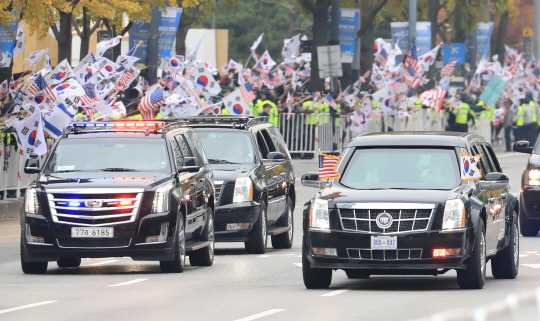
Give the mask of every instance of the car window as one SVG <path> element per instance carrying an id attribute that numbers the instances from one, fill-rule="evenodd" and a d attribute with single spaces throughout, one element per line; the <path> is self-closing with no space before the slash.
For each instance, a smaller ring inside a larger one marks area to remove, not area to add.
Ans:
<path id="1" fill-rule="evenodd" d="M 261 132 L 268 148 L 269 152 L 274 152 L 277 150 L 276 147 L 267 130 L 261 130 Z"/>
<path id="2" fill-rule="evenodd" d="M 480 163 L 478 163 L 477 167 L 481 170 L 482 174 L 482 179 L 484 179 L 486 174 L 488 174 L 490 171 L 485 158 L 484 152 L 478 145 L 475 145 L 471 146 L 472 155 L 470 156 L 479 155 L 483 155 L 480 159 Z"/>
<path id="3" fill-rule="evenodd" d="M 172 137 L 171 141 L 171 145 L 173 150 L 174 157 L 177 168 L 181 168 L 183 165 L 184 157 L 178 141 L 179 136 L 175 136 L 177 137 Z M 182 139 L 181 136 L 180 139 Z"/>
<path id="4" fill-rule="evenodd" d="M 177 142 L 180 147 L 182 154 L 185 157 L 194 157 L 190 147 L 185 138 L 183 135 L 179 135 L 175 137 L 175 138 Z"/>
<path id="5" fill-rule="evenodd" d="M 251 136 L 248 132 L 240 131 L 233 131 L 229 130 L 219 131 L 214 130 L 210 131 L 201 129 L 197 129 L 196 134 L 198 140 L 201 144 L 202 150 L 205 154 L 210 164 L 253 164 L 255 161 L 255 156 L 254 145 Z"/>
<path id="6" fill-rule="evenodd" d="M 192 151 L 195 157 L 198 159 L 199 165 L 203 165 L 206 164 L 205 158 L 201 152 L 198 147 L 198 138 L 194 132 L 189 131 L 185 133 L 187 137 L 191 142 L 191 146 L 193 147 Z"/>
<path id="7" fill-rule="evenodd" d="M 261 132 L 258 132 L 256 136 L 257 138 L 257 142 L 259 150 L 261 154 L 261 158 L 263 159 L 267 159 L 268 153 L 268 148 L 262 135 Z"/>
<path id="8" fill-rule="evenodd" d="M 494 171 L 502 173 L 502 169 L 495 154 L 495 153 L 492 148 L 489 144 L 485 144 L 487 145 L 484 145 L 484 149 L 487 151 L 486 155 L 489 156 L 490 163 L 491 163 L 494 169 Z"/>
<path id="9" fill-rule="evenodd" d="M 275 145 L 279 150 L 281 152 L 285 155 L 287 155 L 290 160 L 291 157 L 288 148 L 279 131 L 276 127 L 271 127 L 267 129 Z"/>
<path id="10" fill-rule="evenodd" d="M 201 142 L 198 136 L 195 132 L 191 132 L 191 131 L 186 134 L 191 138 L 194 143 L 196 147 L 196 149 L 202 160 L 201 165 L 204 164 L 204 165 L 208 164 L 208 162 L 205 151 Z"/>

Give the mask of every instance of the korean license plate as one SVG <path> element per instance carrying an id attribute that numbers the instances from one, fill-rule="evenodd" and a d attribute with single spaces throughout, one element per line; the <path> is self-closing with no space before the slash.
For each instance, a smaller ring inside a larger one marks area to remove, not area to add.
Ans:
<path id="1" fill-rule="evenodd" d="M 395 236 L 371 236 L 371 249 L 397 249 L 397 237 Z"/>
<path id="2" fill-rule="evenodd" d="M 114 234 L 114 227 L 71 227 L 71 234 L 72 238 L 113 238 Z"/>

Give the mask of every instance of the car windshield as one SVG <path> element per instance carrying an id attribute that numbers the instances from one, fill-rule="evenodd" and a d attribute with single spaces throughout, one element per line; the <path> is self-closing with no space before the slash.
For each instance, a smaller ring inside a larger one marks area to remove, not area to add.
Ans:
<path id="1" fill-rule="evenodd" d="M 82 139 L 64 139 L 60 141 L 49 161 L 46 167 L 46 172 L 52 173 L 80 171 L 86 172 L 97 171 L 114 172 L 133 171 L 152 172 L 169 173 L 170 169 L 166 149 L 165 140 L 159 139 L 123 138 L 117 137 L 102 138 Z"/>
<path id="2" fill-rule="evenodd" d="M 197 131 L 197 135 L 202 143 L 204 149 L 210 164 L 253 164 L 255 160 L 253 146 L 250 137 L 248 133 L 228 131 L 216 131 L 212 132 L 208 131 Z"/>
<path id="3" fill-rule="evenodd" d="M 407 148 L 401 149 L 387 148 L 379 149 L 356 149 L 343 174 L 340 183 L 348 187 L 358 189 L 437 189 L 448 190 L 454 188 L 460 184 L 460 178 L 456 152 L 451 149 L 427 149 Z"/>

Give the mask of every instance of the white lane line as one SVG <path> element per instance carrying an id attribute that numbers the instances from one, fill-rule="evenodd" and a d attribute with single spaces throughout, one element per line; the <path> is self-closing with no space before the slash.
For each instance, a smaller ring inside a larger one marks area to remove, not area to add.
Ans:
<path id="1" fill-rule="evenodd" d="M 302 263 L 293 263 L 294 265 L 298 267 L 302 267 Z"/>
<path id="2" fill-rule="evenodd" d="M 521 153 L 513 152 L 509 152 L 502 154 L 498 154 L 497 157 L 498 158 L 512 157 L 513 156 L 521 155 Z"/>
<path id="3" fill-rule="evenodd" d="M 526 257 L 530 254 L 519 254 L 519 256 L 520 258 L 525 257 Z"/>
<path id="4" fill-rule="evenodd" d="M 522 265 L 536 269 L 540 268 L 540 264 L 522 264 Z"/>
<path id="5" fill-rule="evenodd" d="M 523 253 L 530 254 L 535 254 L 539 252 L 525 252 Z"/>
<path id="6" fill-rule="evenodd" d="M 141 282 L 148 280 L 149 279 L 136 279 L 134 280 L 125 282 L 111 285 L 107 285 L 112 287 L 128 285 Z"/>
<path id="7" fill-rule="evenodd" d="M 8 309 L 2 310 L 0 310 L 0 314 L 2 314 L 15 311 L 24 309 L 29 308 L 35 307 L 52 303 L 59 302 L 57 301 L 42 301 L 44 302 L 40 302 L 32 304 L 22 306 Z"/>
<path id="8" fill-rule="evenodd" d="M 270 257 L 270 255 L 259 255 L 261 256 L 257 256 L 263 258 Z"/>
<path id="9" fill-rule="evenodd" d="M 108 264 L 113 263 L 119 261 L 117 260 L 108 260 L 106 261 L 99 262 L 83 265 L 86 266 L 96 266 Z"/>
<path id="10" fill-rule="evenodd" d="M 249 321 L 258 319 L 274 314 L 284 311 L 286 310 L 284 309 L 272 309 L 270 310 L 256 314 L 243 318 L 235 320 L 236 321 Z"/>
<path id="11" fill-rule="evenodd" d="M 350 290 L 346 290 L 342 289 L 343 290 L 336 290 L 319 296 L 324 297 L 332 297 L 349 291 Z"/>

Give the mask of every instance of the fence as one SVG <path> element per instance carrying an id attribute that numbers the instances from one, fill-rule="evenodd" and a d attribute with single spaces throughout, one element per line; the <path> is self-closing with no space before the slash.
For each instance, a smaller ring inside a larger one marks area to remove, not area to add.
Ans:
<path id="1" fill-rule="evenodd" d="M 440 313 L 434 315 L 426 319 L 418 320 L 419 321 L 540 321 L 540 288 L 535 290 L 514 294 L 508 295 L 504 300 L 493 303 L 489 305 L 480 307 L 473 310 L 459 310 Z"/>

